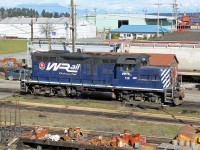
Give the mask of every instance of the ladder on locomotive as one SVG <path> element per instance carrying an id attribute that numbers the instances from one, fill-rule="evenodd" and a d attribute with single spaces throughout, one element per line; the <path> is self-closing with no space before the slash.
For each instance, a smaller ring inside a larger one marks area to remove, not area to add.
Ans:
<path id="1" fill-rule="evenodd" d="M 169 86 L 171 87 L 165 89 L 164 94 L 165 103 L 166 102 L 171 103 L 173 101 L 174 93 L 173 86 Z"/>

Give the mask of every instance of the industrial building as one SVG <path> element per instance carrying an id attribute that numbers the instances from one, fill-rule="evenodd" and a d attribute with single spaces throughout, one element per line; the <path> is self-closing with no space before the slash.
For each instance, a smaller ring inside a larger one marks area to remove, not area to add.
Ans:
<path id="1" fill-rule="evenodd" d="M 110 31 L 110 34 L 109 39 L 111 39 L 112 35 L 112 34 L 116 33 L 120 34 L 120 39 L 129 39 L 127 40 L 140 39 L 138 38 L 145 39 L 143 38 L 147 39 L 151 38 L 158 34 L 159 35 L 165 35 L 163 34 L 168 33 L 171 31 L 169 30 L 164 28 L 156 25 L 122 25 L 120 28 L 116 29 Z"/>
<path id="2" fill-rule="evenodd" d="M 159 25 L 163 27 L 164 28 L 171 30 L 175 29 L 175 21 L 174 17 L 160 16 L 154 15 L 136 14 L 98 14 L 94 15 L 88 15 L 80 17 L 83 18 L 87 20 L 87 21 L 91 23 L 96 24 L 98 32 L 103 31 L 108 29 L 111 30 L 119 28 L 122 25 L 157 25 L 157 21 L 159 17 Z"/>
<path id="3" fill-rule="evenodd" d="M 158 25 L 158 21 L 159 23 L 160 28 L 165 29 L 170 31 L 174 31 L 176 27 L 176 22 L 174 17 L 160 16 L 155 15 L 139 14 L 95 14 L 97 15 L 91 14 L 92 15 L 87 15 L 80 17 L 85 19 L 89 22 L 95 24 L 97 28 L 97 32 L 99 37 L 106 37 L 106 35 L 105 34 L 110 32 L 111 31 L 119 28 L 123 25 L 130 26 L 128 25 L 142 26 L 146 26 L 146 24 L 149 27 L 139 28 L 144 29 L 144 31 L 140 31 L 139 34 L 146 32 L 146 28 L 153 27 L 154 30 L 156 25 L 157 27 Z M 122 37 L 126 39 L 128 38 L 126 34 L 126 38 L 124 37 Z M 155 25 L 153 26 L 149 26 L 150 25 Z"/>
<path id="4" fill-rule="evenodd" d="M 96 15 L 87 15 L 78 17 L 75 21 L 76 27 L 76 39 L 88 38 L 92 38 L 96 37 L 106 38 L 106 34 L 108 36 L 109 31 L 120 28 L 123 25 L 141 25 L 145 26 L 148 25 L 152 25 L 156 26 L 159 19 L 159 26 L 163 28 L 171 31 L 175 29 L 175 19 L 172 17 L 161 16 L 141 14 L 98 14 Z M 65 17 L 57 18 L 35 18 L 15 17 L 10 18 L 6 18 L 0 21 L 0 36 L 2 37 L 23 38 L 27 39 L 31 38 L 31 25 L 33 25 L 33 38 L 47 38 L 47 36 L 53 38 L 64 38 L 70 40 L 71 38 L 71 29 L 70 31 L 71 23 L 70 18 Z M 42 33 L 41 28 L 47 28 L 47 26 L 50 28 L 48 34 L 49 35 Z"/>
<path id="5" fill-rule="evenodd" d="M 33 30 L 33 38 L 48 38 L 50 37 L 55 39 L 60 38 L 71 39 L 70 20 L 70 18 L 63 17 L 61 18 L 33 18 L 17 17 L 13 17 L 11 18 L 6 18 L 0 21 L 0 36 L 2 37 L 17 38 L 21 38 L 30 39 L 31 37 L 31 32 Z M 96 26 L 83 19 L 77 19 L 76 22 L 76 32 L 77 30 L 76 38 L 92 38 L 96 37 Z M 42 30 L 47 30 L 48 33 L 46 34 L 43 33 Z M 31 25 L 34 25 L 33 26 L 32 30 L 31 29 Z"/>

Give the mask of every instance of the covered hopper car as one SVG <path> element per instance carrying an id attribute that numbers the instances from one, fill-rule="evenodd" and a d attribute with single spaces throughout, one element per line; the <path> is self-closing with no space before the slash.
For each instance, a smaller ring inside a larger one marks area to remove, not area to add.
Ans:
<path id="1" fill-rule="evenodd" d="M 21 81 L 21 93 L 30 93 L 40 95 L 52 96 L 56 95 L 64 97 L 76 97 L 85 94 L 89 95 L 94 94 L 99 94 L 99 96 L 103 94 L 109 94 L 114 99 L 122 101 L 146 101 L 163 104 L 168 103 L 178 105 L 182 103 L 183 95 L 177 76 L 173 76 L 174 68 L 159 66 L 153 66 L 149 64 L 149 55 L 145 54 L 122 54 L 116 53 L 114 56 L 110 53 L 99 54 L 91 53 L 71 53 L 64 51 L 50 51 L 48 52 L 32 54 L 32 72 L 31 79 Z"/>

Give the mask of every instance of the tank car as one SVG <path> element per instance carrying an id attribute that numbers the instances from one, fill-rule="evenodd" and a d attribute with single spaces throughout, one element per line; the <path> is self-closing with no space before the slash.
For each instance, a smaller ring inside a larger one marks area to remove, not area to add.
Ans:
<path id="1" fill-rule="evenodd" d="M 29 93 L 39 95 L 53 96 L 55 95 L 65 97 L 75 97 L 84 94 L 90 95 L 95 94 L 101 95 L 104 94 L 109 94 L 114 99 L 122 101 L 139 101 L 143 102 L 145 101 L 163 104 L 169 103 L 177 105 L 181 104 L 183 100 L 183 94 L 177 78 L 172 75 L 172 70 L 170 66 L 166 67 L 158 66 L 153 66 L 149 64 L 149 54 L 125 54 L 114 53 L 116 54 L 108 53 L 101 54 L 89 53 L 71 53 L 64 51 L 49 51 L 51 52 L 37 53 L 32 54 L 32 72 L 31 79 L 21 81 L 21 93 Z"/>

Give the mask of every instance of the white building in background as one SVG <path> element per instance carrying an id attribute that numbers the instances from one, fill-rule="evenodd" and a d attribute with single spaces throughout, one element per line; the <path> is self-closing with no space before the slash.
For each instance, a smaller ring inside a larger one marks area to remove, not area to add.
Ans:
<path id="1" fill-rule="evenodd" d="M 96 32 L 97 32 L 96 28 L 97 29 L 95 25 L 90 23 L 87 21 L 83 19 L 77 19 L 77 37 L 78 39 L 83 38 L 88 38 L 92 37 L 90 38 L 96 37 Z"/>
<path id="2" fill-rule="evenodd" d="M 30 39 L 31 37 L 31 19 L 33 19 L 33 37 L 36 38 L 45 38 L 45 34 L 41 34 L 41 26 L 47 24 L 51 25 L 52 26 L 54 30 L 50 33 L 52 39 L 53 38 L 64 38 L 68 40 L 71 39 L 70 20 L 70 19 L 65 17 L 59 18 L 33 18 L 17 17 L 13 17 L 11 18 L 6 18 L 0 21 L 0 36 L 2 37 L 6 37 L 21 38 Z M 77 33 L 76 35 L 77 39 L 86 38 L 92 38 L 96 37 L 96 27 L 95 25 L 90 23 L 83 19 L 77 19 L 76 22 L 77 26 L 76 27 Z"/>

